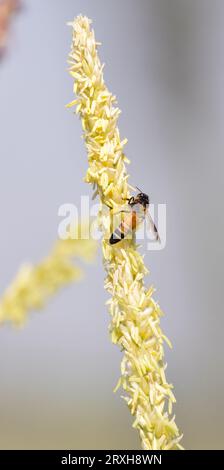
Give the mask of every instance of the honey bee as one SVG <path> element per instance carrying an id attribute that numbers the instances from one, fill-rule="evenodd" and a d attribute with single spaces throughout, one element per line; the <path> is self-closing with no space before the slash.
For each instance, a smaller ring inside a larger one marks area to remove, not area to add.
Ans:
<path id="1" fill-rule="evenodd" d="M 109 241 L 110 245 L 116 244 L 127 237 L 134 232 L 145 219 L 147 217 L 151 230 L 154 232 L 156 241 L 160 241 L 159 235 L 156 226 L 153 221 L 150 215 L 148 210 L 150 202 L 149 200 L 149 196 L 141 191 L 139 188 L 136 190 L 140 191 L 137 195 L 126 199 L 128 201 L 128 205 L 127 210 L 122 210 L 119 212 L 123 214 L 121 222 L 119 225 L 111 235 Z"/>

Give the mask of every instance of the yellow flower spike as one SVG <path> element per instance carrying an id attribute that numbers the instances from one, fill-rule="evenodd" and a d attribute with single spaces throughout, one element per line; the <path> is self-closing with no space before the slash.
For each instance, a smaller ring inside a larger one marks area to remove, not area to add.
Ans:
<path id="1" fill-rule="evenodd" d="M 8 322 L 18 326 L 22 325 L 26 319 L 29 311 L 42 308 L 50 296 L 56 292 L 62 287 L 71 282 L 81 280 L 83 273 L 82 269 L 72 260 L 75 258 L 83 259 L 88 262 L 93 260 L 96 253 L 96 243 L 93 239 L 85 240 L 79 238 L 75 239 L 69 238 L 65 240 L 58 240 L 55 244 L 51 252 L 42 262 L 35 266 L 29 265 L 23 266 L 19 271 L 15 279 L 5 292 L 0 300 L 0 324 Z M 82 230 L 80 226 L 78 232 L 79 237 Z"/>
<path id="2" fill-rule="evenodd" d="M 123 241 L 122 247 L 108 244 L 108 230 L 110 216 L 104 217 L 100 208 L 98 220 L 104 235 L 102 246 L 106 274 L 105 287 L 111 295 L 108 305 L 111 317 L 110 330 L 112 341 L 120 346 L 124 354 L 121 364 L 121 377 L 115 390 L 121 386 L 125 392 L 124 398 L 134 417 L 134 427 L 138 429 L 143 449 L 182 449 L 178 441 L 182 438 L 171 414 L 171 404 L 174 400 L 165 377 L 163 360 L 164 356 L 163 341 L 168 341 L 161 331 L 159 322 L 162 313 L 158 305 L 152 298 L 153 288 L 147 289 L 144 283 L 144 277 L 148 272 L 135 242 Z M 129 162 L 122 151 L 127 139 L 121 141 L 117 125 L 117 121 L 120 111 L 114 104 L 115 98 L 108 90 L 104 82 L 103 71 L 97 51 L 98 46 L 89 18 L 80 15 L 71 22 L 72 30 L 72 44 L 69 56 L 70 72 L 75 81 L 73 88 L 81 105 L 78 109 L 83 129 L 89 164 L 85 180 L 93 184 L 99 195 L 101 203 L 106 203 L 118 210 L 123 203 L 123 199 L 129 196 L 128 176 L 125 163 Z"/>

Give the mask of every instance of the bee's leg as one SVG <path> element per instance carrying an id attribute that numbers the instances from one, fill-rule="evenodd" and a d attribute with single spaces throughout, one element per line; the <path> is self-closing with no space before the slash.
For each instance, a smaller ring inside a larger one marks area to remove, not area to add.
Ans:
<path id="1" fill-rule="evenodd" d="M 115 216 L 122 213 L 129 213 L 130 215 L 130 210 L 121 210 L 117 212 L 114 212 L 113 215 L 115 215 Z"/>
<path id="2" fill-rule="evenodd" d="M 127 214 L 125 213 L 130 214 L 130 210 L 121 210 L 112 214 L 115 216 L 118 216 L 120 214 Z"/>
<path id="3" fill-rule="evenodd" d="M 124 198 L 122 197 L 123 202 L 124 201 L 128 201 L 128 203 L 129 205 L 131 201 L 135 199 L 132 197 L 128 198 Z"/>
<path id="4" fill-rule="evenodd" d="M 105 205 L 111 210 L 114 208 L 109 204 L 105 202 L 102 203 Z"/>

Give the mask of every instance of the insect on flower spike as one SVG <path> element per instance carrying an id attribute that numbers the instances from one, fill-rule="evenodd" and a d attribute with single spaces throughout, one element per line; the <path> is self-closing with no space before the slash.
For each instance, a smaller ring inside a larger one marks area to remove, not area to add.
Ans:
<path id="1" fill-rule="evenodd" d="M 139 432 L 142 449 L 181 449 L 179 442 L 181 438 L 179 431 L 172 418 L 171 413 L 163 411 L 167 408 L 171 396 L 164 391 L 171 386 L 166 381 L 163 364 L 164 355 L 163 344 L 163 334 L 160 327 L 161 310 L 152 297 L 153 289 L 147 289 L 144 283 L 144 278 L 148 271 L 139 252 L 135 240 L 124 240 L 112 245 L 108 244 L 108 221 L 112 220 L 112 214 L 102 215 L 101 207 L 98 218 L 103 234 L 102 247 L 106 274 L 105 287 L 111 296 L 111 300 L 108 304 L 111 317 L 110 332 L 112 340 L 119 345 L 123 353 L 121 369 L 121 381 L 119 385 L 123 388 L 125 400 L 134 418 L 134 426 Z M 74 77 L 75 83 L 74 90 L 81 103 L 79 110 L 88 157 L 89 166 L 86 176 L 86 182 L 94 184 L 98 189 L 101 206 L 106 203 L 115 208 L 123 207 L 124 199 L 130 198 L 130 192 L 131 187 L 128 182 L 128 175 L 126 167 L 127 159 L 123 152 L 126 139 L 121 141 L 117 123 L 119 112 L 118 108 L 114 106 L 115 98 L 108 90 L 104 81 L 102 66 L 98 54 L 98 47 L 91 24 L 91 20 L 84 16 L 80 15 L 71 22 L 72 30 L 72 43 L 69 59 L 78 74 Z M 149 309 L 149 321 L 141 314 Z M 146 389 L 150 391 L 151 397 L 153 392 L 153 404 L 148 393 L 145 394 Z M 119 311 L 122 319 L 121 323 L 116 321 L 119 316 Z M 135 333 L 130 336 L 130 331 L 139 333 L 137 337 Z M 130 289 L 134 284 L 134 288 L 132 294 Z M 161 429 L 161 436 L 156 432 Z M 124 243 L 121 251 L 120 243 Z M 158 389 L 156 384 L 163 388 Z"/>

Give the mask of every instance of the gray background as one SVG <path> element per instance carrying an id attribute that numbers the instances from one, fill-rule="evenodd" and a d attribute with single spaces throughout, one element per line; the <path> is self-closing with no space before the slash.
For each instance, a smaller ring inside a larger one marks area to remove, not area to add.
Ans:
<path id="1" fill-rule="evenodd" d="M 24 261 L 38 262 L 48 251 L 57 235 L 58 208 L 61 203 L 80 201 L 80 194 L 90 194 L 91 190 L 82 180 L 87 167 L 80 122 L 63 106 L 72 99 L 72 80 L 66 71 L 66 59 L 70 46 L 71 32 L 65 23 L 81 12 L 92 18 L 97 38 L 103 43 L 99 54 L 106 64 L 105 77 L 108 87 L 116 94 L 122 113 L 119 124 L 122 137 L 128 136 L 129 141 L 126 152 L 131 161 L 131 183 L 143 187 L 154 202 L 167 204 L 167 246 L 162 252 L 146 252 L 146 262 L 152 272 L 149 279 L 157 288 L 156 296 L 166 314 L 162 321 L 162 328 L 174 345 L 173 351 L 165 350 L 168 366 L 168 379 L 174 383 L 177 402 L 175 409 L 177 423 L 184 434 L 183 444 L 188 448 L 223 448 L 224 438 L 223 417 L 223 327 L 223 150 L 224 142 L 223 69 L 224 3 L 220 0 L 116 0 L 112 2 L 83 0 L 24 0 L 24 8 L 14 21 L 11 33 L 8 54 L 0 68 L 1 168 L 0 179 L 1 223 L 0 240 L 0 286 L 2 293 Z M 124 402 L 112 390 L 118 379 L 121 354 L 110 342 L 107 329 L 109 319 L 104 304 L 107 296 L 103 289 L 103 273 L 100 251 L 96 264 L 86 268 L 86 281 L 68 287 L 53 298 L 43 312 L 33 313 L 21 332 L 6 326 L 0 330 L 0 363 L 1 377 L 0 400 L 0 448 L 139 448 L 138 434 L 131 427 L 132 420 Z"/>

